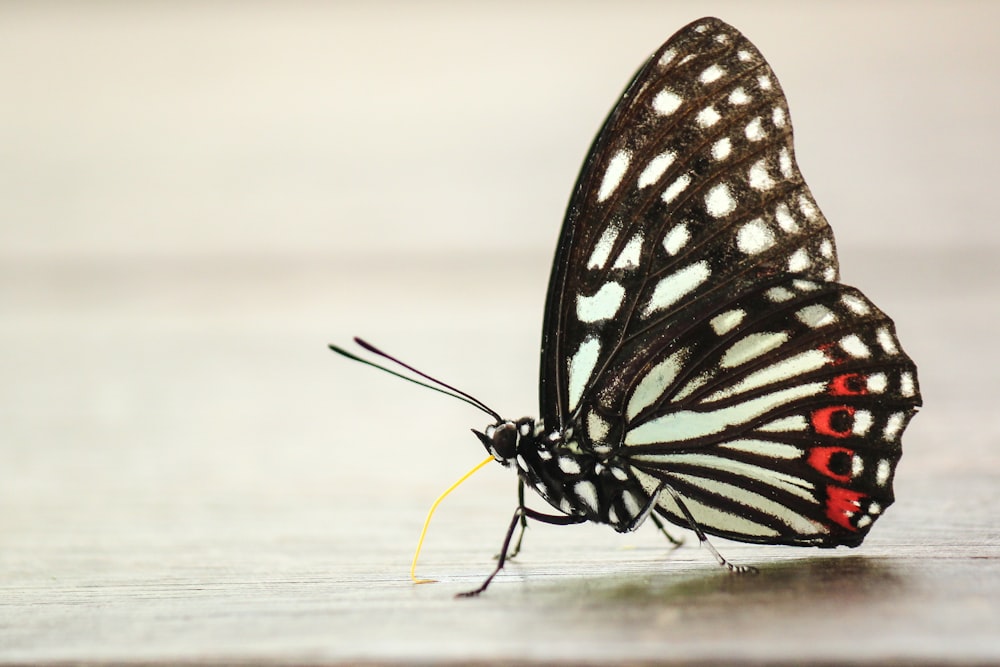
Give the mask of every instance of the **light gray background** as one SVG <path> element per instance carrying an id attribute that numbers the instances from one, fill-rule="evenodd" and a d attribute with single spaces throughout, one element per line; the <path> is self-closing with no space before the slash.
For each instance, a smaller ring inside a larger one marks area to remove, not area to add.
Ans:
<path id="1" fill-rule="evenodd" d="M 773 3 L 769 2 L 477 3 L 225 3 L 31 2 L 0 4 L 0 618 L 0 662 L 50 660 L 305 662 L 453 660 L 788 660 L 1000 661 L 997 374 L 997 179 L 1000 4 L 965 2 Z M 902 341 L 919 366 L 926 406 L 907 433 L 894 506 L 861 549 L 844 553 L 716 543 L 728 557 L 763 566 L 761 577 L 734 582 L 691 543 L 671 553 L 650 529 L 623 537 L 599 526 L 531 529 L 524 556 L 478 601 L 453 602 L 450 594 L 475 585 L 488 570 L 515 500 L 512 475 L 496 466 L 483 471 L 443 506 L 430 534 L 420 572 L 444 583 L 413 588 L 406 573 L 424 513 L 436 494 L 484 455 L 467 429 L 485 423 L 471 408 L 337 359 L 324 346 L 360 334 L 477 395 L 508 416 L 535 414 L 539 330 L 549 264 L 565 203 L 590 139 L 634 70 L 673 31 L 707 13 L 738 26 L 766 54 L 790 99 L 800 167 L 837 235 L 844 277 L 895 317 Z"/>

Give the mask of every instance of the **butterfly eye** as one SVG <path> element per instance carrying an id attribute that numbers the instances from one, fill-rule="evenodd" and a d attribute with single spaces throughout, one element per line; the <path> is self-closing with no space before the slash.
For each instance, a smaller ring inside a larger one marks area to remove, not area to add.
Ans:
<path id="1" fill-rule="evenodd" d="M 499 461 L 504 463 L 516 457 L 518 436 L 517 426 L 512 422 L 507 421 L 494 426 L 488 427 L 484 433 L 473 430 L 478 439 L 482 442 L 487 451 Z"/>
<path id="2" fill-rule="evenodd" d="M 511 459 L 515 457 L 517 452 L 517 430 L 514 424 L 509 422 L 497 428 L 493 434 L 492 443 L 493 452 L 502 459 Z"/>

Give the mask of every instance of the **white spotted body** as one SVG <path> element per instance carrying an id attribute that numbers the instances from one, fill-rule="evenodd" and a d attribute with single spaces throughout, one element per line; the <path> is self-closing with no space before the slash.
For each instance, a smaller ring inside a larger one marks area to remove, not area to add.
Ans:
<path id="1" fill-rule="evenodd" d="M 505 466 L 514 465 L 520 477 L 554 507 L 566 514 L 584 517 L 589 521 L 609 524 L 620 532 L 627 532 L 639 527 L 652 509 L 652 499 L 649 493 L 629 470 L 629 466 L 610 445 L 588 438 L 586 446 L 573 439 L 566 440 L 560 432 L 545 433 L 543 427 L 530 418 L 523 418 L 515 422 L 507 421 L 488 426 L 483 433 L 477 435 L 496 460 Z"/>

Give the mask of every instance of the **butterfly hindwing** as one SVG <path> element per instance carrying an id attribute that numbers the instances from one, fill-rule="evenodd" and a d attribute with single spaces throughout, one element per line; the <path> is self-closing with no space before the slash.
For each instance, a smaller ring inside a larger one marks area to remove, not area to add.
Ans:
<path id="1" fill-rule="evenodd" d="M 624 385 L 601 393 L 585 410 L 599 410 L 606 420 L 621 424 L 621 447 L 616 451 L 648 491 L 665 481 L 681 495 L 702 529 L 744 541 L 793 544 L 831 545 L 860 543 L 874 519 L 893 502 L 891 481 L 900 453 L 900 438 L 919 392 L 914 365 L 900 349 L 891 320 L 858 291 L 840 284 L 779 276 L 707 310 L 683 334 L 649 356 Z M 668 494 L 660 494 L 657 509 L 681 526 L 688 524 Z M 620 398 L 617 407 L 603 403 L 612 393 Z"/>

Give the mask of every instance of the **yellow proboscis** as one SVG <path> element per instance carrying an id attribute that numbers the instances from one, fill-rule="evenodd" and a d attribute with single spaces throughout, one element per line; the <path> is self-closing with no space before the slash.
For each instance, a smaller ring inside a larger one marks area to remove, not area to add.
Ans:
<path id="1" fill-rule="evenodd" d="M 437 580 L 429 579 L 420 579 L 416 577 L 415 572 L 417 563 L 421 550 L 431 519 L 439 504 L 453 491 L 476 472 L 494 459 L 491 455 L 470 470 L 443 492 L 434 502 L 429 510 L 423 526 L 413 559 L 410 572 L 410 576 L 414 584 L 434 583 Z"/>

